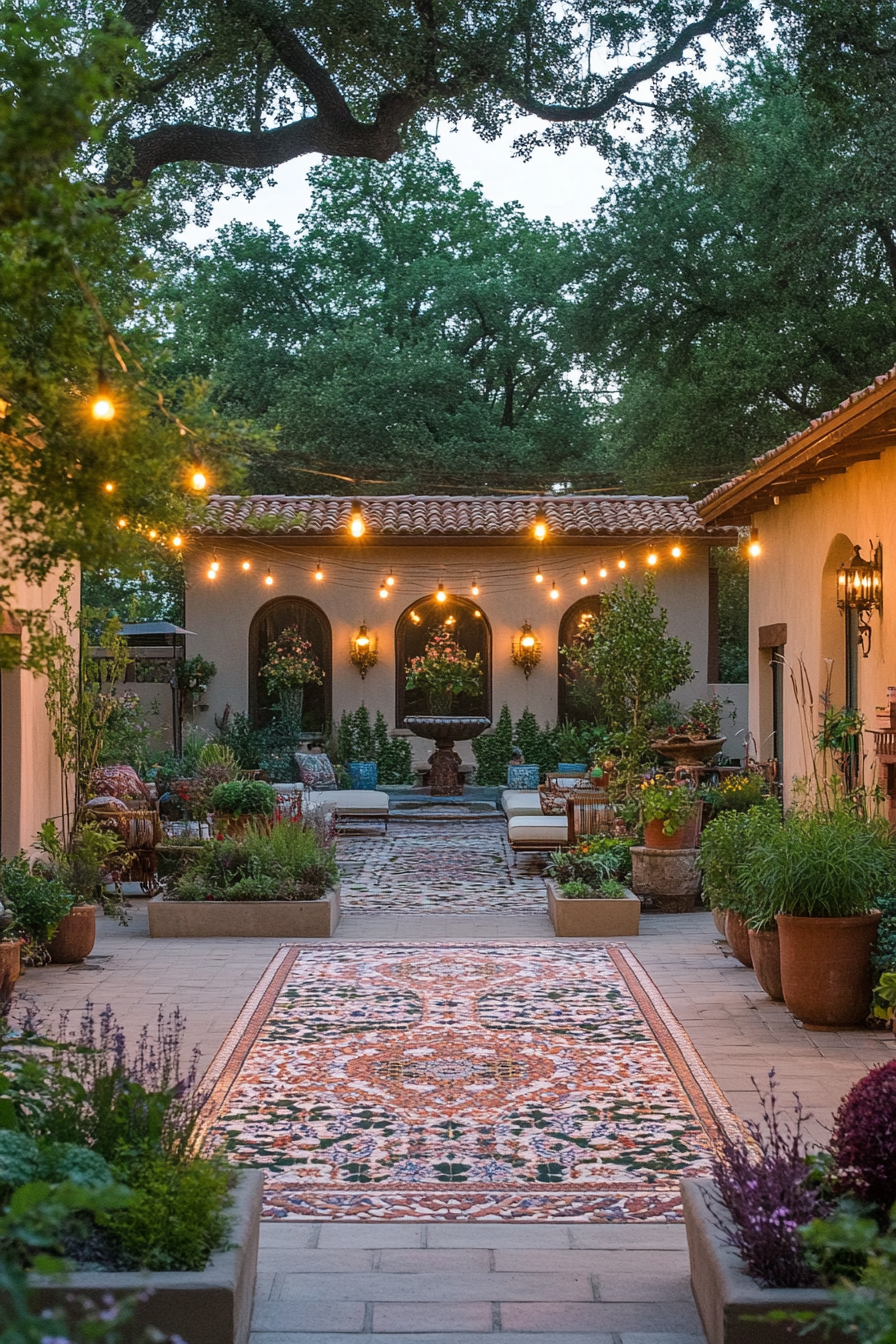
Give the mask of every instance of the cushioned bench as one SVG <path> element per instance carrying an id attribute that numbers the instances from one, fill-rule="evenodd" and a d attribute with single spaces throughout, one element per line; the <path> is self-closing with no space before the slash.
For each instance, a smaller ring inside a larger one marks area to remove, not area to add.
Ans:
<path id="1" fill-rule="evenodd" d="M 387 825 L 389 812 L 389 794 L 379 790 L 347 789 L 338 789 L 329 791 L 311 792 L 305 795 L 305 811 L 321 810 L 328 814 L 334 815 L 337 826 L 341 820 L 349 819 L 382 821 L 385 829 Z"/>
<path id="2" fill-rule="evenodd" d="M 550 851 L 569 846 L 569 824 L 566 816 L 544 816 L 540 815 L 513 816 L 508 818 L 508 841 L 513 852 L 529 852 Z"/>
<path id="3" fill-rule="evenodd" d="M 501 808 L 508 818 L 523 816 L 542 816 L 540 797 L 538 790 L 516 790 L 507 788 L 503 791 L 500 801 Z"/>

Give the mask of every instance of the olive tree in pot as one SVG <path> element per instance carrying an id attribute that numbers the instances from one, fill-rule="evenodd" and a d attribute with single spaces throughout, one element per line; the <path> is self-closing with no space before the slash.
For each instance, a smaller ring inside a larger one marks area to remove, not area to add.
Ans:
<path id="1" fill-rule="evenodd" d="M 782 991 L 787 1008 L 809 1030 L 832 1030 L 861 1025 L 869 1015 L 872 991 L 871 956 L 881 916 L 874 903 L 896 883 L 896 847 L 884 818 L 863 818 L 844 805 L 831 811 L 795 812 L 751 854 L 750 885 L 758 921 L 776 920 L 780 937 Z"/>
<path id="2" fill-rule="evenodd" d="M 214 816 L 216 828 L 234 838 L 242 838 L 246 833 L 250 818 L 268 821 L 272 818 L 276 804 L 276 791 L 270 784 L 259 780 L 235 779 L 217 785 L 211 795 L 210 804 Z"/>

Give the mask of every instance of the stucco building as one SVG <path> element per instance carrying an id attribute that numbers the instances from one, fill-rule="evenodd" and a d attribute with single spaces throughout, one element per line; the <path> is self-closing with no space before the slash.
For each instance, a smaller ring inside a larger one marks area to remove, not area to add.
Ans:
<path id="1" fill-rule="evenodd" d="M 696 678 L 681 691 L 684 704 L 707 693 L 718 680 L 715 572 L 710 549 L 737 539 L 733 528 L 705 522 L 685 497 L 370 497 L 364 498 L 257 496 L 246 498 L 215 496 L 187 548 L 186 626 L 197 633 L 188 642 L 187 656 L 200 652 L 218 666 L 206 699 L 218 717 L 227 704 L 263 723 L 271 707 L 258 672 L 269 643 L 286 626 L 299 626 L 311 641 L 326 674 L 323 685 L 306 689 L 304 725 L 307 732 L 365 703 L 372 714 L 381 709 L 391 729 L 404 733 L 404 717 L 423 708 L 404 687 L 407 659 L 420 651 L 433 621 L 448 622 L 469 653 L 479 652 L 486 670 L 482 695 L 456 706 L 462 712 L 497 716 L 505 701 L 515 719 L 528 706 L 544 724 L 572 714 L 558 649 L 573 638 L 580 621 L 599 613 L 601 594 L 626 574 L 638 582 L 646 572 L 654 574 L 659 603 L 668 610 L 670 632 L 690 642 Z M 527 621 L 541 647 L 541 659 L 528 678 L 510 657 Z M 378 658 L 363 680 L 349 654 L 363 625 Z M 415 738 L 415 763 L 423 763 L 430 746 Z M 465 760 L 472 760 L 469 744 L 462 744 Z"/>
<path id="2" fill-rule="evenodd" d="M 891 564 L 896 545 L 896 370 L 891 371 L 754 462 L 752 469 L 719 487 L 696 506 L 706 525 L 750 525 L 755 531 L 750 576 L 750 726 L 761 758 L 778 758 L 786 792 L 793 777 L 807 774 L 808 764 L 801 712 L 791 686 L 791 675 L 803 661 L 817 701 L 830 671 L 833 704 L 861 710 L 870 729 L 876 728 L 876 710 L 887 703 L 887 686 L 896 683 L 896 593 L 889 593 Z M 854 606 L 856 566 L 850 564 L 857 546 L 867 567 L 867 611 Z"/>

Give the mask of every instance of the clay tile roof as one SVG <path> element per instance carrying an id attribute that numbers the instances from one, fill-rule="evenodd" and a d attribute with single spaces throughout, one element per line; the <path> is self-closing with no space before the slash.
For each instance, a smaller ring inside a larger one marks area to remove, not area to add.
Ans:
<path id="1" fill-rule="evenodd" d="M 751 504 L 763 509 L 779 485 L 781 493 L 801 492 L 817 479 L 823 479 L 825 466 L 832 469 L 866 457 L 879 456 L 879 452 L 860 453 L 846 442 L 896 406 L 896 370 L 896 365 L 868 386 L 853 393 L 836 407 L 813 420 L 806 428 L 793 434 L 782 444 L 753 459 L 753 467 L 716 488 L 695 505 L 706 522 L 717 522 L 727 515 L 744 520 L 749 514 Z"/>
<path id="2" fill-rule="evenodd" d="M 707 526 L 686 497 L 627 496 L 468 497 L 407 495 L 364 497 L 360 499 L 367 535 L 373 538 L 529 538 L 539 508 L 543 506 L 551 536 L 555 538 L 578 539 L 625 537 L 696 536 L 725 540 L 731 529 Z M 208 535 L 283 535 L 321 539 L 348 534 L 352 500 L 346 497 L 261 495 L 246 497 L 215 495 L 210 497 L 204 521 L 193 530 Z"/>

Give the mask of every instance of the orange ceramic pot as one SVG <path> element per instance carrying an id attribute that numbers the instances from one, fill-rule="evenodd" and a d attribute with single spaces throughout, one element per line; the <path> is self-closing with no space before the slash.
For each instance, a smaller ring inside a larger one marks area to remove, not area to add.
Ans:
<path id="1" fill-rule="evenodd" d="M 68 915 L 64 916 L 55 934 L 48 944 L 51 961 L 56 964 L 68 964 L 80 961 L 87 957 L 94 947 L 96 934 L 95 909 L 94 905 L 78 905 L 73 908 Z"/>
<path id="2" fill-rule="evenodd" d="M 780 937 L 782 989 L 785 1005 L 807 1030 L 833 1031 L 863 1025 L 869 1015 L 872 992 L 871 954 L 881 917 L 879 911 L 870 914 L 848 917 L 799 917 L 780 914 L 776 916 Z"/>
<path id="3" fill-rule="evenodd" d="M 649 848 L 688 849 L 697 847 L 701 828 L 703 804 L 702 800 L 698 800 L 693 813 L 671 836 L 664 833 L 662 819 L 645 823 L 644 838 L 644 845 Z"/>
<path id="4" fill-rule="evenodd" d="M 9 1001 L 12 996 L 14 986 L 20 974 L 21 968 L 21 944 L 19 940 L 0 942 L 0 1005 Z"/>
<path id="5" fill-rule="evenodd" d="M 753 969 L 760 986 L 773 1001 L 782 1002 L 784 998 L 781 979 L 780 937 L 777 928 L 770 930 L 758 931 L 750 929 L 748 935 Z"/>
<path id="6" fill-rule="evenodd" d="M 753 963 L 748 929 L 742 916 L 736 911 L 729 909 L 726 914 L 726 922 L 725 935 L 731 949 L 735 956 L 743 965 L 752 968 Z"/>

